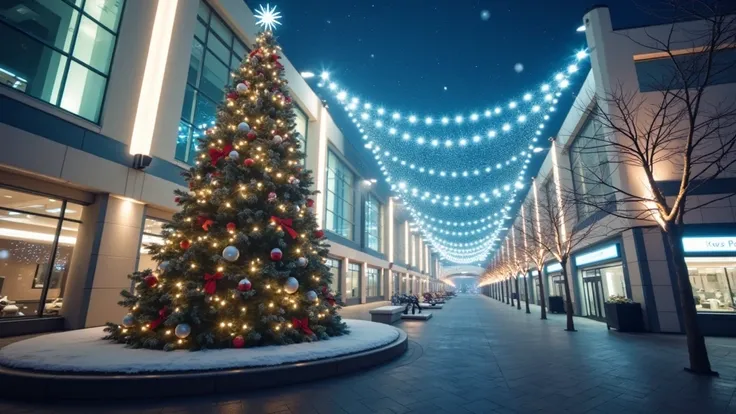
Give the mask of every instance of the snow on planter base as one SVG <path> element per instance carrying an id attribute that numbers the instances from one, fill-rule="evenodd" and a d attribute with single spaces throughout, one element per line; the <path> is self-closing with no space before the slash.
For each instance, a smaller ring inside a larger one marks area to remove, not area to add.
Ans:
<path id="1" fill-rule="evenodd" d="M 17 342 L 0 349 L 0 365 L 18 369 L 26 369 L 50 372 L 151 373 L 177 372 L 265 367 L 338 357 L 378 348 L 396 341 L 400 335 L 398 329 L 388 325 L 359 320 L 346 319 L 351 334 L 332 338 L 328 340 L 290 345 L 240 349 L 209 350 L 196 352 L 180 351 L 165 352 L 160 350 L 132 349 L 100 339 L 104 336 L 103 327 L 71 331 L 45 335 Z"/>

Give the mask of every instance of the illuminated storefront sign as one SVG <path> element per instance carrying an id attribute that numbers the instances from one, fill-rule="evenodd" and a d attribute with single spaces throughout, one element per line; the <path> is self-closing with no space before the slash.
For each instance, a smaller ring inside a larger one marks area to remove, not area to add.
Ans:
<path id="1" fill-rule="evenodd" d="M 683 237 L 682 241 L 684 250 L 687 253 L 714 252 L 736 252 L 736 237 Z"/>
<path id="2" fill-rule="evenodd" d="M 618 245 L 614 244 L 591 252 L 576 256 L 575 259 L 575 266 L 583 266 L 594 263 L 619 257 Z"/>
<path id="3" fill-rule="evenodd" d="M 546 266 L 546 271 L 549 275 L 549 273 L 561 272 L 562 268 L 562 266 L 557 262 L 558 263 L 553 263 Z"/>

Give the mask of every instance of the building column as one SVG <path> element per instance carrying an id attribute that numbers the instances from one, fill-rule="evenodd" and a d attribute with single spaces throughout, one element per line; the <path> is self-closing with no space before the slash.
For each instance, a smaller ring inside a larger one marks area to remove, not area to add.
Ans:
<path id="1" fill-rule="evenodd" d="M 367 303 L 367 274 L 368 266 L 366 262 L 361 265 L 361 273 L 359 287 L 360 285 L 360 303 Z"/>
<path id="2" fill-rule="evenodd" d="M 61 315 L 65 317 L 65 327 L 70 330 L 103 325 L 107 322 L 119 322 L 128 310 L 118 305 L 121 290 L 131 290 L 131 282 L 128 276 L 136 270 L 143 226 L 145 205 L 137 202 L 105 194 L 98 196 L 92 205 L 85 207 L 79 232 L 70 263 L 70 268 Z"/>

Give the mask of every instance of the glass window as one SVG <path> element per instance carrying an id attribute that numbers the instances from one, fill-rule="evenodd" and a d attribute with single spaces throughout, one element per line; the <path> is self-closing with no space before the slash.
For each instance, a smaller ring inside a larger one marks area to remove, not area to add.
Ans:
<path id="1" fill-rule="evenodd" d="M 58 315 L 62 307 L 65 285 L 69 271 L 69 267 L 79 228 L 83 206 L 63 200 L 42 195 L 0 188 L 0 318 L 16 317 L 49 316 Z"/>
<path id="2" fill-rule="evenodd" d="M 0 37 L 3 41 L 3 46 L 0 50 L 0 83 L 61 108 L 94 122 L 98 122 L 107 82 L 107 78 L 116 42 L 118 25 L 125 0 L 100 0 L 84 2 L 84 15 L 80 9 L 82 2 L 69 3 L 56 0 L 28 0 L 0 13 Z"/>
<path id="3" fill-rule="evenodd" d="M 200 2 L 192 47 L 187 80 L 187 93 L 182 110 L 175 159 L 194 165 L 197 152 L 196 139 L 201 136 L 208 127 L 215 124 L 217 102 L 222 101 L 224 88 L 230 81 L 230 72 L 237 69 L 248 50 L 218 16 L 204 2 Z"/>
<path id="4" fill-rule="evenodd" d="M 366 293 L 367 297 L 375 297 L 379 296 L 379 286 L 380 282 L 379 273 L 379 269 L 369 267 L 367 270 L 367 289 Z"/>
<path id="5" fill-rule="evenodd" d="M 736 257 L 725 257 L 723 258 L 686 258 L 690 280 L 698 312 L 735 312 L 736 294 Z"/>
<path id="6" fill-rule="evenodd" d="M 575 203 L 579 220 L 583 220 L 597 210 L 596 205 L 602 207 L 605 201 L 611 199 L 610 190 L 606 184 L 611 184 L 611 174 L 606 151 L 603 147 L 602 136 L 602 126 L 594 119 L 595 115 L 591 115 L 572 144 L 570 155 L 573 183 L 576 197 L 582 198 L 584 202 Z"/>
<path id="7" fill-rule="evenodd" d="M 348 270 L 346 276 L 345 282 L 346 286 L 346 298 L 351 299 L 356 298 L 360 299 L 360 288 L 361 268 L 361 264 L 355 263 L 348 263 Z"/>
<path id="8" fill-rule="evenodd" d="M 342 264 L 340 260 L 336 259 L 328 258 L 325 261 L 325 265 L 329 267 L 331 275 L 331 280 L 329 286 L 330 290 L 335 293 L 340 293 L 339 286 L 341 272 L 341 268 Z"/>
<path id="9" fill-rule="evenodd" d="M 347 167 L 331 150 L 328 154 L 327 172 L 326 211 L 325 217 L 327 229 L 341 236 L 353 240 L 354 215 L 353 198 L 354 200 L 354 175 Z"/>
<path id="10" fill-rule="evenodd" d="M 117 30 L 124 2 L 120 0 L 87 0 L 85 3 L 84 11 L 98 21 L 113 31 Z M 46 0 L 50 2 L 55 0 Z"/>
<path id="11" fill-rule="evenodd" d="M 154 218 L 146 217 L 144 223 L 144 224 L 138 258 L 138 271 L 149 269 L 156 270 L 158 265 L 153 259 L 151 253 L 147 247 L 154 244 L 160 245 L 164 243 L 164 239 L 162 235 L 163 229 L 163 225 L 167 222 Z"/>
<path id="12" fill-rule="evenodd" d="M 296 139 L 299 143 L 301 151 L 305 153 L 305 157 L 301 160 L 302 166 L 306 161 L 306 143 L 307 139 L 308 119 L 306 115 L 302 110 L 295 106 L 294 108 L 295 118 L 295 133 Z"/>
<path id="13" fill-rule="evenodd" d="M 371 249 L 380 252 L 382 251 L 382 221 L 381 206 L 376 197 L 372 195 L 368 195 L 365 207 L 365 230 L 366 246 Z"/>

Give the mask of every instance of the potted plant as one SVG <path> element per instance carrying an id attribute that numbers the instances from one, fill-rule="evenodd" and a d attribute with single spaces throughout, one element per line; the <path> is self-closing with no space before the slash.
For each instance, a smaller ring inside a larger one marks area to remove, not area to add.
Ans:
<path id="1" fill-rule="evenodd" d="M 624 296 L 616 295 L 612 295 L 605 303 L 605 309 L 607 325 L 608 330 L 612 327 L 621 332 L 642 332 L 644 329 L 641 305 Z"/>

